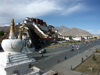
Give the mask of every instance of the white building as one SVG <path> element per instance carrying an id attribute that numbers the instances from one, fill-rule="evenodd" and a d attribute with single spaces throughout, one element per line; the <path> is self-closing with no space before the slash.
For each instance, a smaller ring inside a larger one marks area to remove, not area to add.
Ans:
<path id="1" fill-rule="evenodd" d="M 90 36 L 85 36 L 82 38 L 86 39 L 90 39 L 94 37 Z"/>
<path id="2" fill-rule="evenodd" d="M 69 41 L 70 40 L 69 37 L 64 37 L 66 38 L 64 39 Z"/>
<path id="3" fill-rule="evenodd" d="M 74 37 L 71 38 L 75 41 L 82 41 L 82 37 L 78 36 Z"/>
<path id="4" fill-rule="evenodd" d="M 89 38 L 86 36 L 82 38 L 87 39 Z"/>
<path id="5" fill-rule="evenodd" d="M 90 36 L 89 35 L 88 39 L 92 39 L 94 37 Z"/>
<path id="6" fill-rule="evenodd" d="M 41 25 L 34 22 L 32 22 L 31 18 L 27 17 L 26 18 L 23 22 L 24 23 L 30 25 L 36 24 L 41 30 L 46 31 L 50 31 L 55 32 L 54 27 L 51 25 Z"/>
<path id="7" fill-rule="evenodd" d="M 24 23 L 30 25 L 34 24 L 33 23 L 32 21 L 28 20 L 24 20 Z"/>

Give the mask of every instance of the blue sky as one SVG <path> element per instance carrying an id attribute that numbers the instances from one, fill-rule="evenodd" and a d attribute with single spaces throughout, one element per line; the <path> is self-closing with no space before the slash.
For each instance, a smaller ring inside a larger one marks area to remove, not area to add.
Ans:
<path id="1" fill-rule="evenodd" d="M 26 17 L 30 17 L 42 19 L 48 24 L 55 26 L 59 26 L 58 27 L 63 25 L 64 26 L 68 27 L 69 28 L 73 28 L 73 27 L 81 29 L 88 31 L 93 34 L 100 34 L 100 0 L 0 0 L 0 26 L 10 25 L 11 19 L 14 18 L 16 24 L 17 22 L 21 23 L 25 18 Z"/>

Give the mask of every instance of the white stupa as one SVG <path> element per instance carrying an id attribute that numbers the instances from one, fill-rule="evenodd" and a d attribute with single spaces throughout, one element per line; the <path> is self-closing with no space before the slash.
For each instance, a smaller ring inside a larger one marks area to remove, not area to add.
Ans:
<path id="1" fill-rule="evenodd" d="M 11 24 L 10 32 L 9 37 L 9 39 L 4 39 L 1 44 L 4 51 L 5 52 L 1 52 L 0 55 L 0 75 L 35 75 L 36 72 L 30 69 L 29 68 L 29 64 L 36 61 L 35 59 L 31 59 L 24 53 L 22 53 L 22 50 L 24 46 L 25 41 L 21 39 L 22 35 L 21 37 L 21 31 L 20 29 L 19 39 L 16 39 L 16 37 L 14 31 L 14 19 L 12 19 Z"/>

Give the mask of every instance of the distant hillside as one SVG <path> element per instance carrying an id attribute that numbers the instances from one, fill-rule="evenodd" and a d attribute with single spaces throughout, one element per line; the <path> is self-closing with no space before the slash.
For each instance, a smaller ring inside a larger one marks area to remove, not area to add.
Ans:
<path id="1" fill-rule="evenodd" d="M 10 26 L 3 26 L 5 27 L 0 27 L 0 31 L 4 31 L 5 32 L 9 30 L 10 28 Z"/>
<path id="2" fill-rule="evenodd" d="M 64 26 L 60 26 L 62 27 L 56 27 L 54 28 L 60 31 L 58 32 L 65 30 L 66 28 L 66 30 L 70 29 Z"/>
<path id="3" fill-rule="evenodd" d="M 0 36 L 0 42 L 1 44 L 2 40 L 8 38 L 9 34 L 9 32 L 10 26 L 3 26 L 5 27 L 0 27 L 0 31 L 4 31 L 6 34 L 2 36 Z"/>
<path id="4" fill-rule="evenodd" d="M 100 36 L 100 34 L 93 34 L 99 36 Z"/>
<path id="5" fill-rule="evenodd" d="M 76 28 L 68 28 L 64 26 L 60 26 L 62 27 L 55 27 L 55 29 L 56 29 L 64 36 L 78 36 L 76 35 L 81 36 L 92 36 L 94 35 L 84 30 Z"/>

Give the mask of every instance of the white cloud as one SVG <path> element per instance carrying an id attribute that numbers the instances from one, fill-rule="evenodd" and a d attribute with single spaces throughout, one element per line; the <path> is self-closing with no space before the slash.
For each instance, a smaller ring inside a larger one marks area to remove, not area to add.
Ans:
<path id="1" fill-rule="evenodd" d="M 88 31 L 89 33 L 93 33 L 94 30 L 85 30 Z"/>
<path id="2" fill-rule="evenodd" d="M 94 30 L 88 30 L 86 31 L 92 32 Z"/>
<path id="3" fill-rule="evenodd" d="M 63 12 L 62 15 L 67 15 L 80 10 L 83 8 L 83 5 L 79 3 L 78 4 L 70 7 Z"/>
<path id="4" fill-rule="evenodd" d="M 60 16 L 61 14 L 64 15 L 75 12 L 81 9 L 82 8 L 82 4 L 77 2 L 81 1 L 83 0 L 57 0 L 59 1 L 55 0 L 0 0 L 0 25 L 10 24 L 12 18 L 16 19 L 15 20 L 15 22 L 19 22 L 20 20 L 24 20 L 26 16 L 27 17 L 36 17 L 34 18 L 47 15 L 55 13 L 59 13 Z M 67 3 L 67 7 L 66 5 Z"/>
<path id="5" fill-rule="evenodd" d="M 100 34 L 100 30 L 98 30 L 96 34 Z"/>
<path id="6" fill-rule="evenodd" d="M 5 26 L 10 26 L 10 24 L 5 24 Z"/>
<path id="7" fill-rule="evenodd" d="M 0 19 L 0 24 L 1 22 L 0 26 L 1 24 L 10 23 L 11 18 L 13 18 L 18 21 L 19 20 L 24 19 L 26 17 L 36 17 L 46 15 L 54 12 L 57 11 L 61 10 L 61 9 L 54 1 L 44 0 L 4 0 L 0 1 L 0 16 L 1 14 Z"/>
<path id="8" fill-rule="evenodd" d="M 95 34 L 100 34 L 100 30 L 94 30 L 95 31 L 91 33 Z"/>

